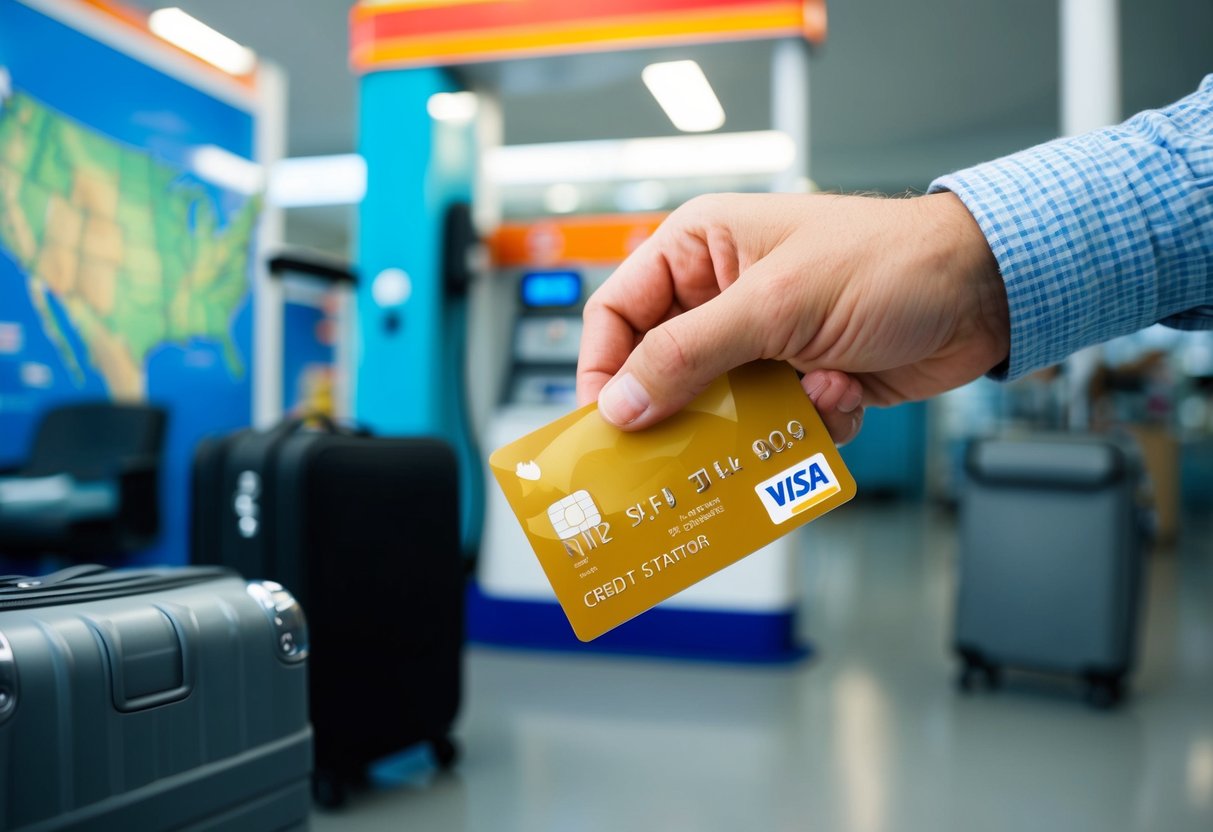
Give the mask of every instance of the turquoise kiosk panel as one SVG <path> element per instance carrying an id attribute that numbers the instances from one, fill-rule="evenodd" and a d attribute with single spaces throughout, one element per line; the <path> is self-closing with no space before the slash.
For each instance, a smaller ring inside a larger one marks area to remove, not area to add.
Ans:
<path id="1" fill-rule="evenodd" d="M 482 472 L 467 429 L 462 366 L 466 341 L 466 300 L 447 291 L 443 278 L 443 236 L 446 213 L 452 204 L 471 201 L 475 156 L 475 139 L 473 125 L 434 121 L 427 112 L 427 103 L 433 94 L 460 90 L 447 71 L 429 68 L 368 73 L 360 82 L 360 151 L 367 164 L 367 190 L 359 211 L 357 258 L 362 277 L 358 290 L 358 342 L 354 409 L 356 419 L 382 435 L 443 437 L 454 444 L 459 460 L 464 551 L 475 550 L 483 511 Z"/>

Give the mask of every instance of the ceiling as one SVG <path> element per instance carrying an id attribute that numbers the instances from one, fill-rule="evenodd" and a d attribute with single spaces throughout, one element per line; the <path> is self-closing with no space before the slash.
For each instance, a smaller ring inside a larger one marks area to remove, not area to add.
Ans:
<path id="1" fill-rule="evenodd" d="M 997 122 L 1050 119 L 1055 110 L 1056 32 L 1051 24 L 1056 0 L 917 0 L 912 5 L 896 0 L 872 0 L 831 5 L 830 38 L 813 60 L 813 142 L 825 150 L 840 144 L 884 146 L 904 138 L 923 138 L 988 127 Z M 693 57 L 702 64 L 727 112 L 726 131 L 769 127 L 769 43 L 740 43 L 497 63 L 465 67 L 461 72 L 475 86 L 497 89 L 502 97 L 506 143 L 675 134 L 674 129 L 639 80 L 639 69 L 651 61 Z M 347 0 L 202 0 L 136 0 L 147 9 L 173 3 L 281 65 L 289 75 L 290 154 L 301 155 L 343 152 L 355 147 L 357 83 L 347 66 Z M 975 20 L 1000 37 L 975 41 L 970 33 Z"/>
<path id="2" fill-rule="evenodd" d="M 830 3 L 830 36 L 811 61 L 811 173 L 821 187 L 894 191 L 924 187 L 937 174 L 1053 137 L 1057 131 L 1057 0 L 872 0 L 845 2 Z M 506 144 L 666 135 L 677 133 L 639 80 L 639 69 L 650 61 L 692 57 L 700 62 L 727 112 L 726 131 L 769 128 L 769 44 L 751 42 L 487 64 L 462 68 L 460 74 L 470 86 L 495 90 L 501 100 Z M 289 76 L 289 155 L 346 153 L 356 148 L 357 81 L 347 66 L 348 0 L 135 0 L 146 9 L 175 4 L 282 66 Z M 1161 104 L 1193 88 L 1205 72 L 1213 71 L 1213 5 L 1206 0 L 1122 0 L 1125 111 Z"/>

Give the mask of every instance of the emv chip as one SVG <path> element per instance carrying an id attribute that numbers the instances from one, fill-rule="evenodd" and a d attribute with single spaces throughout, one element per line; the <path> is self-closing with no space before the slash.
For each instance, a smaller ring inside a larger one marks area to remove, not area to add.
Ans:
<path id="1" fill-rule="evenodd" d="M 586 490 L 579 490 L 550 505 L 548 509 L 548 515 L 554 529 L 561 540 L 569 539 L 594 528 L 602 523 L 600 511 Z"/>

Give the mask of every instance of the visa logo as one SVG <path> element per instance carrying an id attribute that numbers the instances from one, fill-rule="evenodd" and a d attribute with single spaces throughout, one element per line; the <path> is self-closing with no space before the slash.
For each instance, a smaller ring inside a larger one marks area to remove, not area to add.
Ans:
<path id="1" fill-rule="evenodd" d="M 819 453 L 780 472 L 755 486 L 755 491 L 766 509 L 773 522 L 779 524 L 840 492 L 841 488 L 823 454 Z"/>

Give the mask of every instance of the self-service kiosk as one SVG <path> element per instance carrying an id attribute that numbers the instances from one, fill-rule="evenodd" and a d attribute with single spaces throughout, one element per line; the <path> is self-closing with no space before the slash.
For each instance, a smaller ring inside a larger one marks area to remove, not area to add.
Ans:
<path id="1" fill-rule="evenodd" d="M 483 457 L 476 449 L 490 450 L 540 426 L 571 408 L 582 305 L 592 290 L 656 224 L 653 218 L 570 220 L 496 230 L 494 252 L 511 239 L 514 255 L 495 258 L 495 276 L 469 286 L 457 278 L 460 246 L 447 246 L 450 211 L 462 202 L 491 217 L 496 203 L 481 161 L 503 134 L 493 96 L 507 65 L 517 60 L 589 60 L 592 52 L 631 56 L 637 78 L 655 50 L 703 48 L 725 41 L 769 41 L 771 127 L 785 135 L 796 151 L 771 179 L 772 190 L 793 190 L 807 177 L 809 44 L 825 39 L 825 0 L 666 0 L 650 3 L 614 0 L 583 4 L 538 0 L 428 0 L 394 4 L 362 0 L 351 9 L 351 65 L 360 76 L 359 150 L 367 165 L 367 192 L 359 207 L 357 260 L 366 279 L 358 286 L 353 416 L 383 434 L 438 435 L 451 440 L 459 457 L 464 545 L 477 564 L 469 595 L 467 630 L 473 640 L 519 645 L 578 646 L 520 529 L 492 488 L 484 493 Z M 781 660 L 797 655 L 792 540 L 785 539 L 600 638 L 589 648 L 752 660 Z M 481 101 L 471 117 L 448 105 L 471 85 Z M 477 314 L 486 299 L 493 314 Z"/>
<path id="2" fill-rule="evenodd" d="M 675 596 L 653 610 L 584 646 L 575 639 L 524 533 L 499 489 L 489 488 L 479 562 L 469 595 L 468 634 L 473 641 L 507 645 L 600 650 L 754 661 L 783 661 L 803 653 L 795 638 L 797 595 L 795 547 L 799 538 L 795 533 Z M 481 306 L 499 317 L 511 301 L 516 311 L 512 327 L 500 336 L 506 356 L 500 395 L 484 421 L 481 433 L 484 448 L 498 448 L 560 417 L 575 407 L 575 378 L 584 303 L 623 257 L 655 228 L 661 217 L 611 216 L 502 227 L 494 241 L 496 300 Z M 509 246 L 508 239 L 544 239 L 545 254 L 535 258 L 536 245 Z M 489 328 L 473 327 L 473 332 L 487 333 Z M 482 355 L 493 351 L 480 344 Z"/>
<path id="3" fill-rule="evenodd" d="M 510 366 L 506 380 L 506 394 L 503 398 L 503 411 L 515 407 L 547 408 L 558 412 L 567 411 L 575 400 L 575 373 L 582 329 L 582 306 L 591 289 L 600 282 L 600 275 L 576 269 L 526 271 L 517 277 L 520 312 L 514 327 Z"/>

